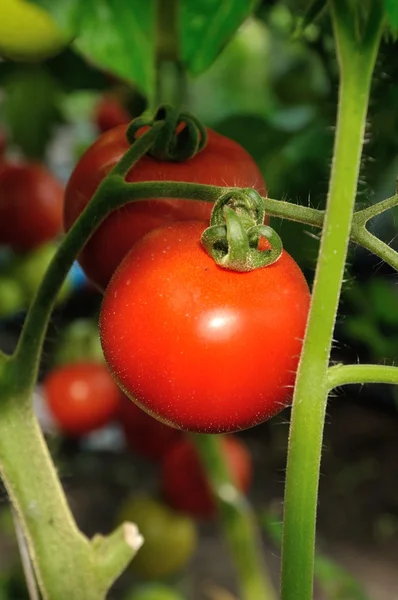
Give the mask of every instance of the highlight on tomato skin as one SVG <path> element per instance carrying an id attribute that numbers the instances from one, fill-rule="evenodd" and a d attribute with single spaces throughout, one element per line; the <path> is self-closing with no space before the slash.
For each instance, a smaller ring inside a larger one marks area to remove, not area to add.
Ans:
<path id="1" fill-rule="evenodd" d="M 155 199 L 129 203 L 111 213 L 99 227 L 85 246 L 79 257 L 79 261 L 86 274 L 101 290 L 105 289 L 114 272 L 126 254 L 139 239 L 151 230 L 175 221 L 198 220 L 209 223 L 213 204 L 203 201 L 191 201 L 180 199 Z M 143 156 L 127 175 L 127 182 L 162 181 L 189 182 L 230 187 L 253 187 L 262 195 L 266 195 L 266 187 L 260 171 L 255 162 L 245 149 L 236 142 L 208 128 L 208 142 L 206 148 L 190 159 L 184 162 L 160 161 L 148 155 Z M 127 125 L 121 125 L 102 134 L 80 159 L 72 173 L 66 188 L 64 208 L 64 230 L 68 231 L 89 202 L 100 183 L 128 149 L 129 145 L 126 138 Z"/>
<path id="2" fill-rule="evenodd" d="M 310 294 L 307 282 L 295 261 L 284 250 L 277 263 L 246 273 L 239 273 L 220 268 L 201 246 L 200 238 L 205 226 L 199 222 L 180 222 L 152 231 L 135 245 L 115 273 L 104 295 L 100 316 L 100 337 L 105 358 L 112 373 L 123 389 L 146 412 L 164 422 L 182 430 L 200 433 L 230 433 L 252 427 L 269 419 L 290 404 L 309 308 Z"/>
<path id="3" fill-rule="evenodd" d="M 190 440 L 184 439 L 174 445 L 164 458 L 161 465 L 161 486 L 163 497 L 174 509 L 198 518 L 210 518 L 216 515 L 217 508 L 203 468 L 200 462 L 194 446 Z M 221 443 L 221 450 L 231 475 L 232 481 L 242 493 L 247 493 L 250 487 L 252 476 L 252 460 L 249 450 L 244 442 L 236 436 L 230 435 L 222 438 Z"/>

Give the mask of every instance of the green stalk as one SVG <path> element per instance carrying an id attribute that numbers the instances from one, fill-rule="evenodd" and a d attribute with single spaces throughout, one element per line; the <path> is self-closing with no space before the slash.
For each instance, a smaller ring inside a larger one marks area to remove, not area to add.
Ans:
<path id="1" fill-rule="evenodd" d="M 95 584 L 94 577 L 90 577 L 90 551 L 89 542 L 78 530 L 68 507 L 49 454 L 31 407 L 24 398 L 11 395 L 6 398 L 3 394 L 2 399 L 0 425 L 0 465 L 1 475 L 21 525 L 43 597 L 60 600 L 70 600 L 79 589 L 86 599 L 98 600 L 98 590 Z"/>
<path id="2" fill-rule="evenodd" d="M 222 527 L 232 555 L 237 572 L 241 595 L 241 600 L 276 600 L 275 592 L 266 570 L 266 565 L 259 536 L 255 517 L 248 501 L 236 488 L 231 481 L 231 477 L 220 446 L 221 439 L 217 436 L 207 435 L 192 435 L 191 439 L 195 445 L 207 474 L 207 478 L 217 503 Z"/>
<path id="3" fill-rule="evenodd" d="M 286 480 L 282 562 L 281 600 L 310 600 L 313 595 L 314 558 L 317 499 L 324 419 L 328 393 L 327 372 L 335 320 L 340 294 L 355 201 L 372 75 L 381 34 L 381 16 L 371 25 L 376 27 L 361 48 L 352 28 L 343 3 L 339 0 L 331 3 L 333 22 L 340 66 L 340 81 L 338 113 L 333 165 L 323 231 L 306 334 L 296 381 L 291 422 Z"/>

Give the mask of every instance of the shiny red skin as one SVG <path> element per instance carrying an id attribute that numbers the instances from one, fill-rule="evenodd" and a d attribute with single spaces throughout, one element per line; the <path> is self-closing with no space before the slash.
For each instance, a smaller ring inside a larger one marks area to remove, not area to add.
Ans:
<path id="1" fill-rule="evenodd" d="M 97 105 L 95 111 L 94 120 L 98 128 L 101 132 L 105 132 L 118 126 L 128 124 L 132 119 L 131 115 L 118 99 L 111 96 L 103 96 Z"/>
<path id="2" fill-rule="evenodd" d="M 27 252 L 56 237 L 62 231 L 62 222 L 64 189 L 60 182 L 42 165 L 34 163 L 13 164 L 5 162 L 0 164 L 0 244 L 8 245 L 18 252 Z"/>
<path id="3" fill-rule="evenodd" d="M 212 204 L 203 201 L 188 201 L 180 199 L 154 199 L 128 204 L 110 214 L 90 239 L 81 254 L 79 260 L 87 276 L 97 284 L 100 289 L 104 289 L 120 262 L 136 241 L 151 230 L 174 221 L 195 220 L 209 221 Z M 204 150 L 186 162 L 159 161 L 147 155 L 141 158 L 137 164 L 127 175 L 127 181 L 133 182 L 163 180 L 187 182 L 225 186 L 253 187 L 262 195 L 266 194 L 265 185 L 258 167 L 248 153 L 237 143 L 208 129 L 208 143 Z M 100 182 L 127 150 L 126 126 L 120 126 L 105 133 L 87 150 L 76 166 L 71 176 L 66 189 L 64 212 L 64 227 L 67 232 L 88 203 Z"/>
<path id="4" fill-rule="evenodd" d="M 163 497 L 175 510 L 183 512 L 195 517 L 208 518 L 213 517 L 217 509 L 203 469 L 194 447 L 189 440 L 182 440 L 173 446 L 162 461 L 161 468 L 161 486 Z M 234 436 L 227 436 L 222 439 L 221 448 L 233 482 L 241 492 L 246 493 L 249 489 L 252 479 L 252 462 L 249 450 L 241 440 Z"/>
<path id="5" fill-rule="evenodd" d="M 306 280 L 295 262 L 285 250 L 275 264 L 246 273 L 229 271 L 218 266 L 202 247 L 199 238 L 205 226 L 199 222 L 179 222 L 151 232 L 136 244 L 116 271 L 105 293 L 100 314 L 100 336 L 105 358 L 112 373 L 123 389 L 144 410 L 164 422 L 186 431 L 209 433 L 231 432 L 248 428 L 265 421 L 283 409 L 290 401 L 309 307 L 310 295 Z"/>
<path id="6" fill-rule="evenodd" d="M 120 404 L 121 393 L 106 366 L 99 363 L 83 362 L 63 366 L 55 369 L 46 376 L 43 382 L 43 388 L 48 405 L 53 416 L 61 431 L 72 436 L 81 436 L 104 426 L 115 418 Z"/>
<path id="7" fill-rule="evenodd" d="M 155 462 L 159 461 L 181 437 L 182 433 L 178 430 L 163 423 L 152 417 L 142 410 L 126 396 L 123 395 L 120 404 L 118 416 L 119 421 L 124 433 L 128 446 L 133 452 L 141 455 Z"/>

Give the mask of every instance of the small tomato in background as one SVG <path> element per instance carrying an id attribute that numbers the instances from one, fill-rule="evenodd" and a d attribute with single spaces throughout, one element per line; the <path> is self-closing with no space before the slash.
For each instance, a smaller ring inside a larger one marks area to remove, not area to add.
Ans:
<path id="1" fill-rule="evenodd" d="M 132 118 L 128 110 L 123 106 L 121 102 L 116 96 L 108 95 L 104 95 L 97 104 L 95 108 L 94 121 L 101 133 L 103 133 L 118 126 L 128 124 L 132 119 Z"/>
<path id="2" fill-rule="evenodd" d="M 32 2 L 25 0 L 1 0 L 0 7 L 0 56 L 19 61 L 40 61 L 57 54 L 71 42 L 72 37 L 62 32 L 48 12 Z"/>
<path id="3" fill-rule="evenodd" d="M 79 261 L 88 277 L 97 284 L 99 288 L 105 289 L 111 277 L 123 258 L 137 240 L 153 229 L 174 221 L 198 220 L 209 221 L 213 204 L 202 201 L 190 201 L 179 199 L 155 199 L 130 203 L 112 212 L 99 227 L 88 242 L 79 257 Z M 266 195 L 266 188 L 261 173 L 253 159 L 239 144 L 228 138 L 208 129 L 208 142 L 205 148 L 191 159 L 184 162 L 160 161 L 148 155 L 143 156 L 127 175 L 126 180 L 130 182 L 159 181 L 191 182 L 223 186 L 253 187 L 262 195 Z M 104 177 L 122 157 L 129 147 L 126 137 L 127 126 L 120 126 L 105 133 L 87 150 L 75 167 L 66 188 L 64 210 L 64 227 L 67 232 L 88 203 Z"/>
<path id="4" fill-rule="evenodd" d="M 207 518 L 213 517 L 216 511 L 216 506 L 204 472 L 194 446 L 190 440 L 184 439 L 175 444 L 163 459 L 161 467 L 161 487 L 165 500 L 175 509 L 196 517 Z M 229 468 L 233 482 L 240 491 L 246 493 L 250 487 L 252 476 L 252 461 L 250 453 L 246 445 L 238 438 L 234 436 L 227 436 L 222 438 L 221 447 L 226 463 Z"/>
<path id="5" fill-rule="evenodd" d="M 104 426 L 115 418 L 120 402 L 120 391 L 105 365 L 94 362 L 82 362 L 74 364 L 67 365 L 54 369 L 48 373 L 43 381 L 43 390 L 50 410 L 60 430 L 67 435 L 80 436 L 91 432 Z"/>
<path id="6" fill-rule="evenodd" d="M 161 422 L 147 414 L 126 396 L 123 395 L 121 399 L 118 416 L 127 444 L 132 451 L 154 461 L 159 461 L 182 435 L 180 431 Z"/>
<path id="7" fill-rule="evenodd" d="M 105 358 L 113 375 L 125 392 L 143 409 L 160 420 L 182 430 L 201 433 L 229 433 L 254 426 L 274 416 L 290 403 L 309 307 L 310 295 L 307 283 L 301 270 L 285 250 L 278 261 L 268 266 L 244 273 L 233 272 L 219 267 L 203 248 L 200 241 L 205 225 L 199 222 L 179 222 L 153 231 L 137 242 L 115 273 L 105 292 L 100 313 L 100 335 Z"/>
<path id="8" fill-rule="evenodd" d="M 37 163 L 26 163 L 16 164 L 5 162 L 0 165 L 0 244 L 9 245 L 15 252 L 28 252 L 46 242 L 54 239 L 62 230 L 62 219 L 64 192 L 64 188 L 54 175 L 43 166 Z"/>
<path id="9" fill-rule="evenodd" d="M 144 539 L 144 543 L 131 563 L 131 568 L 133 572 L 147 579 L 153 579 L 164 578 L 177 573 L 190 561 L 197 546 L 197 533 L 194 521 L 188 517 L 177 513 L 159 501 L 146 497 L 129 498 L 123 505 L 118 516 L 118 522 L 130 521 L 136 524 Z"/>

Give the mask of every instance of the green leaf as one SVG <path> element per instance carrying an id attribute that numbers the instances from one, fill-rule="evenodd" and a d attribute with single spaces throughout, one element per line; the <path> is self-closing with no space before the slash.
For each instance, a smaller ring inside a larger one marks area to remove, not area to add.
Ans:
<path id="1" fill-rule="evenodd" d="M 18 67 L 3 81 L 2 86 L 4 93 L 4 99 L 2 110 L 10 141 L 18 145 L 27 157 L 39 159 L 43 157 L 48 143 L 53 133 L 54 128 L 61 120 L 59 108 L 61 95 L 58 85 L 54 80 L 41 66 L 35 67 L 31 66 L 27 67 Z"/>
<path id="2" fill-rule="evenodd" d="M 298 22 L 296 29 L 295 36 L 293 37 L 297 38 L 301 36 L 306 28 L 318 18 L 323 11 L 327 4 L 327 0 L 312 0 L 306 10 L 302 18 Z"/>
<path id="3" fill-rule="evenodd" d="M 179 28 L 181 59 L 189 71 L 196 75 L 206 70 L 213 62 L 221 50 L 237 29 L 251 13 L 257 3 L 255 0 L 180 0 Z"/>
<path id="4" fill-rule="evenodd" d="M 390 25 L 393 29 L 398 29 L 398 4 L 397 0 L 384 0 L 384 5 Z"/>
<path id="5" fill-rule="evenodd" d="M 64 30 L 75 32 L 76 36 L 73 47 L 91 62 L 124 79 L 135 83 L 140 90 L 149 98 L 153 97 L 155 81 L 156 0 L 33 0 L 38 4 L 50 12 L 59 25 Z"/>

